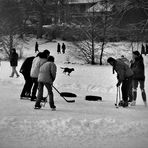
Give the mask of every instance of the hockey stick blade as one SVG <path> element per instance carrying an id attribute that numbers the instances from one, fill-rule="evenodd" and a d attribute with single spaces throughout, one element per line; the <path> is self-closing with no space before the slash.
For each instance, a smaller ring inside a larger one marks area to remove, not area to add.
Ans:
<path id="1" fill-rule="evenodd" d="M 74 103 L 76 101 L 74 100 L 68 100 L 63 96 L 59 93 L 61 92 L 58 92 L 63 99 L 67 102 L 70 103 Z M 56 90 L 56 89 L 55 88 L 55 90 Z"/>
<path id="2" fill-rule="evenodd" d="M 65 98 L 66 102 L 70 103 L 74 103 L 76 101 L 74 100 L 66 100 Z"/>
<path id="3" fill-rule="evenodd" d="M 52 86 L 60 95 L 66 102 L 70 103 L 74 103 L 76 101 L 74 100 L 68 100 L 63 96 L 61 94 L 53 85 Z"/>

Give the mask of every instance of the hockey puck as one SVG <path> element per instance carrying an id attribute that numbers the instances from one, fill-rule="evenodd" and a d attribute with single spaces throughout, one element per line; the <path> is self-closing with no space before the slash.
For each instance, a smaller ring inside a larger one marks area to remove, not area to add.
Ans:
<path id="1" fill-rule="evenodd" d="M 60 95 L 64 97 L 77 97 L 77 95 L 73 93 L 69 92 L 61 92 Z"/>
<path id="2" fill-rule="evenodd" d="M 85 97 L 85 100 L 90 101 L 102 101 L 102 97 L 98 96 L 95 96 L 89 95 Z"/>

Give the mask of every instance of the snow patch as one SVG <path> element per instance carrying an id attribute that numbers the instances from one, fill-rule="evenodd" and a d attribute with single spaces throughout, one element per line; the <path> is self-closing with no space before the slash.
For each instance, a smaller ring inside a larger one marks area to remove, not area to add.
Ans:
<path id="1" fill-rule="evenodd" d="M 118 136 L 116 135 L 125 136 L 129 135 L 132 136 L 142 134 L 148 134 L 148 129 L 146 128 L 148 124 L 143 121 L 127 122 L 129 123 L 118 121 L 112 118 L 104 118 L 93 120 L 90 121 L 86 119 L 80 120 L 72 118 L 63 119 L 61 118 L 56 118 L 49 120 L 36 120 L 32 121 L 27 119 L 21 120 L 17 118 L 13 117 L 6 117 L 0 120 L 0 131 L 7 130 L 9 134 L 6 136 L 10 137 L 14 136 L 17 138 L 35 138 L 39 137 L 44 139 L 48 136 L 65 137 L 83 137 L 87 136 L 91 137 L 92 134 L 94 138 L 100 136 L 98 137 Z"/>

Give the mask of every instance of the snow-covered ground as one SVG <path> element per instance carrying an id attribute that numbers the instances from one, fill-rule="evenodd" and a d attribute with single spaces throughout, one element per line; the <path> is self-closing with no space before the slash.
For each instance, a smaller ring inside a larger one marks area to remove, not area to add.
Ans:
<path id="1" fill-rule="evenodd" d="M 18 78 L 8 78 L 11 72 L 11 68 L 8 61 L 2 61 L 0 68 L 0 148 L 60 148 L 126 148 L 148 148 L 148 108 L 143 106 L 140 90 L 138 89 L 137 105 L 133 107 L 123 108 L 116 109 L 114 105 L 116 96 L 116 74 L 113 75 L 111 66 L 104 66 L 94 65 L 96 66 L 77 64 L 65 64 L 68 55 L 68 51 L 65 55 L 61 54 L 59 56 L 56 52 L 56 48 L 57 42 L 45 43 L 40 41 L 39 47 L 41 51 L 45 49 L 49 49 L 51 53 L 55 58 L 58 69 L 57 77 L 53 85 L 60 91 L 74 92 L 78 97 L 69 99 L 76 99 L 75 103 L 66 103 L 55 90 L 54 92 L 55 104 L 57 107 L 57 111 L 51 111 L 48 104 L 40 110 L 34 110 L 34 103 L 29 100 L 20 100 L 19 96 L 23 86 L 24 80 L 22 75 Z M 34 40 L 28 45 L 24 46 L 24 56 L 34 55 L 34 46 L 35 40 Z M 102 97 L 103 101 L 85 101 L 85 95 L 97 95 Z M 68 76 L 62 73 L 62 69 L 59 67 L 72 67 L 76 70 L 70 74 L 72 76 Z M 144 56 L 144 59 L 146 67 L 146 76 L 148 72 L 148 56 Z M 19 70 L 23 60 L 20 60 L 17 69 Z M 120 44 L 117 48 L 125 48 L 124 44 Z M 146 77 L 146 92 L 148 89 L 147 75 Z M 121 50 L 116 51 L 116 56 L 121 54 Z M 110 50 L 114 49 L 110 45 Z M 47 93 L 45 89 L 44 96 Z M 68 43 L 66 43 L 67 47 Z"/>

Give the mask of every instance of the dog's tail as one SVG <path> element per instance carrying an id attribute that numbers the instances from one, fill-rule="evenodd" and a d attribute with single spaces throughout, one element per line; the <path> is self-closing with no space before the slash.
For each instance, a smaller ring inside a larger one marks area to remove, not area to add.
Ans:
<path id="1" fill-rule="evenodd" d="M 59 67 L 62 69 L 64 69 L 64 67 Z"/>

